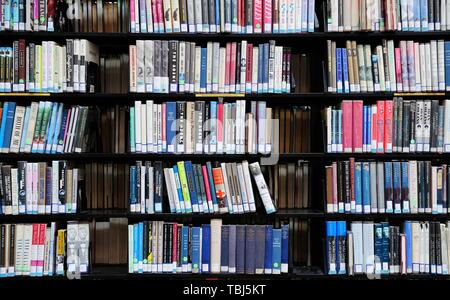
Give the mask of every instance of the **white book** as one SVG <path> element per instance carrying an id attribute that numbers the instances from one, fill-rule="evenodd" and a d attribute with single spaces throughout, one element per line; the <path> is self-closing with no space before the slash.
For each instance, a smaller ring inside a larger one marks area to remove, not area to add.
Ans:
<path id="1" fill-rule="evenodd" d="M 163 11 L 164 21 L 165 31 L 166 33 L 170 33 L 173 32 L 172 16 L 171 1 L 172 0 L 163 0 Z"/>
<path id="2" fill-rule="evenodd" d="M 213 45 L 212 66 L 212 91 L 213 93 L 217 93 L 219 92 L 220 70 L 220 62 L 221 56 L 220 58 L 221 53 L 220 49 L 220 45 L 218 42 L 214 42 Z"/>
<path id="3" fill-rule="evenodd" d="M 363 225 L 361 221 L 356 221 L 351 223 L 351 231 L 353 235 L 353 251 L 354 255 L 353 260 L 354 268 L 353 270 L 355 274 L 359 274 L 364 273 L 366 269 L 365 269 L 363 249 Z"/>
<path id="4" fill-rule="evenodd" d="M 436 40 L 432 40 L 431 42 L 430 40 L 431 63 L 431 73 L 432 89 L 433 91 L 437 91 L 439 90 L 438 73 L 438 63 L 437 42 Z"/>
<path id="5" fill-rule="evenodd" d="M 164 176 L 167 192 L 169 200 L 169 204 L 170 210 L 171 213 L 175 213 L 176 209 L 175 209 L 174 190 L 174 186 L 173 188 L 172 182 L 170 177 L 169 168 L 164 168 L 163 173 L 164 171 Z"/>
<path id="6" fill-rule="evenodd" d="M 154 61 L 153 57 L 154 49 L 154 41 L 150 40 L 145 40 L 144 45 L 144 51 L 146 51 L 141 54 L 144 55 L 144 70 L 145 92 L 153 92 L 154 70 Z M 137 54 L 137 55 L 139 59 L 139 54 Z M 138 89 L 140 88 L 138 84 Z"/>
<path id="7" fill-rule="evenodd" d="M 242 198 L 242 203 L 243 211 L 245 212 L 249 212 L 250 210 L 248 198 L 247 193 L 247 189 L 243 171 L 243 167 L 241 163 L 238 163 L 237 166 L 237 173 L 239 181 L 238 184 L 239 184 Z"/>
<path id="8" fill-rule="evenodd" d="M 31 214 L 33 213 L 32 194 L 32 169 L 33 163 L 27 163 L 26 166 L 26 184 L 25 188 L 26 194 L 26 212 L 27 214 Z"/>
<path id="9" fill-rule="evenodd" d="M 22 263 L 22 275 L 30 275 L 31 271 L 31 263 L 32 251 L 34 250 L 32 246 L 32 224 L 23 224 L 23 242 Z"/>
<path id="10" fill-rule="evenodd" d="M 179 4 L 178 0 L 171 0 L 170 4 L 171 6 L 172 24 L 172 31 L 175 32 L 179 32 L 181 31 L 180 24 L 180 15 Z"/>
<path id="11" fill-rule="evenodd" d="M 220 93 L 224 93 L 225 91 L 225 83 L 226 63 L 226 49 L 223 47 L 220 48 L 219 59 L 219 75 L 218 92 Z"/>
<path id="12" fill-rule="evenodd" d="M 23 129 L 25 113 L 25 107 L 23 106 L 16 106 L 14 117 L 12 133 L 12 135 L 10 143 L 9 152 L 16 153 L 18 153 L 20 147 L 21 137 L 23 133 Z"/>
<path id="13" fill-rule="evenodd" d="M 298 12 L 300 11 L 296 11 L 296 0 L 286 0 L 287 2 L 287 32 L 291 33 L 295 32 L 296 26 L 296 18 L 299 18 L 300 15 L 301 18 L 301 14 L 299 15 Z"/>
<path id="14" fill-rule="evenodd" d="M 198 32 L 203 32 L 202 12 L 202 1 L 200 0 L 193 0 L 194 4 L 195 25 L 195 31 Z M 206 7 L 205 9 L 207 9 Z"/>
<path id="15" fill-rule="evenodd" d="M 251 92 L 254 93 L 258 92 L 258 67 L 259 69 L 258 62 L 259 52 L 259 48 L 255 46 L 254 48 L 253 46 L 252 65 L 252 75 Z"/>
<path id="16" fill-rule="evenodd" d="M 432 91 L 433 89 L 433 82 L 434 84 L 433 77 L 433 71 L 432 73 L 433 68 L 432 63 L 433 63 L 431 47 L 431 43 L 426 43 L 425 46 L 425 60 L 426 58 L 425 65 L 426 77 L 424 78 L 427 78 L 427 91 Z"/>
<path id="17" fill-rule="evenodd" d="M 237 213 L 233 208 L 233 204 L 230 190 L 230 186 L 228 180 L 228 175 L 226 169 L 226 165 L 225 163 L 221 163 L 221 167 L 224 181 L 225 192 L 227 196 L 226 199 L 227 199 L 227 203 L 228 211 L 230 214 L 233 213 Z"/>
<path id="18" fill-rule="evenodd" d="M 425 100 L 424 102 L 423 100 L 423 104 L 424 110 L 423 108 L 424 113 L 423 120 L 424 124 L 422 129 L 423 145 L 423 151 L 426 152 L 430 152 L 431 132 L 431 100 Z"/>
<path id="19" fill-rule="evenodd" d="M 425 56 L 425 45 L 422 43 L 420 43 L 419 46 L 420 68 L 421 86 L 421 91 L 427 91 L 429 90 L 428 86 L 428 82 L 430 79 L 426 77 L 426 70 L 425 63 L 426 65 Z"/>
<path id="20" fill-rule="evenodd" d="M 279 32 L 282 33 L 287 33 L 287 15 L 288 5 L 287 1 L 289 0 L 279 0 L 279 6 L 280 4 L 279 11 Z"/>
<path id="21" fill-rule="evenodd" d="M 365 266 L 364 271 L 364 273 L 369 274 L 373 274 L 375 270 L 374 267 L 375 267 L 374 250 L 374 226 L 373 222 L 363 222 L 363 251 L 364 255 L 363 260 L 364 258 L 363 265 Z"/>
<path id="22" fill-rule="evenodd" d="M 438 90 L 441 91 L 445 91 L 445 61 L 444 40 L 438 40 L 437 43 L 437 62 L 438 72 L 437 70 L 438 77 L 437 82 L 438 80 Z"/>
<path id="23" fill-rule="evenodd" d="M 257 105 L 257 118 L 258 130 L 257 135 L 258 153 L 265 153 L 265 147 L 266 143 L 265 139 L 266 131 L 265 125 L 266 121 L 266 115 L 265 117 L 266 111 L 266 107 L 265 102 L 258 102 Z"/>
<path id="24" fill-rule="evenodd" d="M 221 232 L 222 220 L 220 219 L 212 219 L 211 222 L 211 257 L 210 264 L 211 268 L 211 273 L 220 273 L 221 255 Z"/>
<path id="25" fill-rule="evenodd" d="M 440 274 L 448 275 L 449 271 L 449 267 L 448 250 L 447 230 L 448 230 L 445 224 L 440 224 L 441 244 L 441 257 L 442 259 L 441 272 Z"/>
<path id="26" fill-rule="evenodd" d="M 142 152 L 142 141 L 141 132 L 142 134 L 141 127 L 141 115 L 142 111 L 141 106 L 141 102 L 139 101 L 135 101 L 135 134 L 136 148 L 136 152 Z"/>
<path id="27" fill-rule="evenodd" d="M 421 81 L 422 83 L 421 75 L 420 56 L 420 48 L 419 43 L 414 43 L 414 57 L 415 77 L 415 81 L 416 85 L 415 89 L 417 92 L 421 92 L 422 90 L 422 86 Z"/>
<path id="28" fill-rule="evenodd" d="M 418 211 L 418 196 L 417 175 L 417 161 L 411 160 L 408 164 L 408 171 L 409 187 L 410 207 L 411 213 L 417 213 Z"/>
<path id="29" fill-rule="evenodd" d="M 133 256 L 135 252 L 134 251 L 134 225 L 130 225 L 132 224 L 128 225 L 128 273 L 134 273 L 134 258 Z"/>
<path id="30" fill-rule="evenodd" d="M 15 238 L 15 260 L 14 264 L 15 268 L 14 272 L 16 276 L 24 275 L 22 274 L 23 262 L 24 242 L 24 229 L 25 225 L 21 224 L 16 224 L 15 229 L 16 227 Z"/>
<path id="31" fill-rule="evenodd" d="M 147 111 L 146 104 L 142 104 L 140 105 L 141 109 L 141 113 L 140 116 L 141 124 L 140 128 L 141 132 L 141 142 L 142 148 L 141 146 L 142 153 L 147 153 L 148 151 L 147 147 L 148 143 L 147 130 Z"/>
<path id="32" fill-rule="evenodd" d="M 68 142 L 67 144 L 68 146 L 65 152 L 72 153 L 73 151 L 73 144 L 75 136 L 76 131 L 76 127 L 79 120 L 79 115 L 80 107 L 76 106 L 73 110 L 74 110 L 73 118 L 70 119 L 74 121 L 72 122 L 71 127 L 69 123 L 69 131 Z"/>
<path id="33" fill-rule="evenodd" d="M 200 93 L 201 91 L 200 85 L 201 73 L 201 48 L 200 46 L 196 46 L 195 49 L 195 54 L 194 77 L 194 92 L 196 93 Z"/>
<path id="34" fill-rule="evenodd" d="M 240 62 L 237 62 L 237 67 L 241 68 L 240 69 L 240 90 L 243 94 L 246 90 L 246 67 L 248 63 L 247 60 L 247 41 L 242 39 L 241 44 L 241 58 Z M 235 85 L 238 86 L 239 84 Z"/>
<path id="35" fill-rule="evenodd" d="M 213 43 L 211 42 L 207 42 L 207 53 L 206 72 L 206 92 L 212 92 L 212 86 L 213 66 Z"/>

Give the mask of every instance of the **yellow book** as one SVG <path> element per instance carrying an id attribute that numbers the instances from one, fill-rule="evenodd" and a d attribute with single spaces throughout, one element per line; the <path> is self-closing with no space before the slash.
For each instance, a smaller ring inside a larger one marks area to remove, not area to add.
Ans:
<path id="1" fill-rule="evenodd" d="M 191 213 L 192 211 L 192 207 L 190 197 L 186 174 L 183 161 L 179 161 L 181 162 L 177 162 L 178 170 L 178 174 L 179 174 L 182 191 L 185 207 L 187 213 Z"/>
<path id="2" fill-rule="evenodd" d="M 65 240 L 66 230 L 64 229 L 60 229 L 59 231 L 58 229 L 57 240 L 57 245 L 56 250 L 57 248 L 56 263 L 56 274 L 59 275 L 64 275 L 64 269 L 65 249 Z"/>

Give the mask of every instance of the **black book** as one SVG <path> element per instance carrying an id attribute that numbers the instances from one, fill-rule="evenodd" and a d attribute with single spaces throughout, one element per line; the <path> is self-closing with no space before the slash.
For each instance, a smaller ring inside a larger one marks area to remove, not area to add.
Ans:
<path id="1" fill-rule="evenodd" d="M 416 131 L 416 102 L 415 100 L 411 100 L 410 105 L 410 117 L 409 128 L 410 133 L 409 137 L 408 146 L 413 144 L 415 145 L 416 143 L 415 135 Z"/>
<path id="2" fill-rule="evenodd" d="M 436 152 L 437 150 L 437 143 L 439 127 L 439 100 L 431 100 L 431 128 L 430 147 L 430 151 L 432 152 Z"/>
<path id="3" fill-rule="evenodd" d="M 8 207 L 12 208 L 11 186 L 11 166 L 9 165 L 4 165 L 0 168 L 2 169 L 3 181 L 4 201 L 6 207 Z"/>
<path id="4" fill-rule="evenodd" d="M 424 171 L 425 185 L 424 183 L 425 189 L 424 191 L 425 195 L 425 202 L 427 210 L 427 212 L 431 212 L 431 166 L 431 162 L 429 161 L 425 161 L 424 164 Z"/>
<path id="5" fill-rule="evenodd" d="M 409 141 L 410 133 L 410 123 L 412 119 L 410 118 L 411 110 L 411 103 L 408 99 L 403 102 L 403 120 L 402 131 L 403 129 L 402 136 L 401 146 L 403 147 L 402 151 L 405 152 L 409 152 L 409 144 L 410 140 Z M 407 151 L 404 150 L 408 149 Z"/>
<path id="6" fill-rule="evenodd" d="M 418 204 L 419 212 L 423 212 L 426 207 L 425 200 L 425 195 L 424 190 L 425 192 L 424 175 L 424 162 L 422 161 L 418 161 L 417 163 L 418 167 L 417 168 L 418 172 L 417 176 L 418 186 Z"/>
<path id="7" fill-rule="evenodd" d="M 346 207 L 350 207 L 351 201 L 351 195 L 350 186 L 351 188 L 350 179 L 350 163 L 349 161 L 345 161 L 344 164 L 344 170 L 345 189 L 344 193 L 345 205 Z"/>
<path id="8" fill-rule="evenodd" d="M 434 222 L 435 226 L 435 245 L 436 255 L 435 259 L 437 271 L 438 274 L 442 274 L 442 258 L 441 239 L 447 237 L 441 237 L 441 227 L 440 222 Z"/>
<path id="9" fill-rule="evenodd" d="M 246 225 L 246 241 L 245 246 L 246 250 L 245 259 L 245 273 L 248 274 L 254 274 L 255 272 L 256 244 L 256 240 L 255 225 Z"/>
<path id="10" fill-rule="evenodd" d="M 425 226 L 428 226 L 429 234 L 429 260 L 430 270 L 425 271 L 426 273 L 431 272 L 432 274 L 436 274 L 436 237 L 435 226 L 435 222 L 428 222 L 430 223 L 425 223 Z"/>
<path id="11" fill-rule="evenodd" d="M 148 262 L 149 248 L 149 223 L 148 221 L 144 221 L 143 224 L 143 261 L 144 265 L 149 263 Z"/>
<path id="12" fill-rule="evenodd" d="M 163 247 L 162 248 L 162 259 L 163 269 L 164 271 L 164 266 L 167 264 L 168 260 L 168 224 L 164 223 L 163 226 L 163 244 L 159 246 Z"/>
<path id="13" fill-rule="evenodd" d="M 435 23 L 434 16 L 434 0 L 429 0 L 428 3 L 428 23 L 429 25 L 428 30 L 433 31 L 435 29 L 434 26 L 434 21 Z M 431 24 L 431 28 L 430 26 Z"/>
<path id="14" fill-rule="evenodd" d="M 6 238 L 6 226 L 5 224 L 1 224 L 0 227 L 0 268 L 6 267 L 5 266 L 5 256 Z"/>

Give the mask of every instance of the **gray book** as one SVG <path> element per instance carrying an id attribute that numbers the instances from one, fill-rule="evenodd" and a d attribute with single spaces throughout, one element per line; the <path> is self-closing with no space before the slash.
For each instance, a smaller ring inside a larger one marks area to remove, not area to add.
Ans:
<path id="1" fill-rule="evenodd" d="M 398 126 L 398 98 L 395 97 L 393 100 L 393 119 L 392 130 L 393 134 L 392 138 L 393 144 L 393 152 L 397 152 L 398 150 L 397 130 Z"/>
<path id="2" fill-rule="evenodd" d="M 370 183 L 370 187 L 371 207 L 371 213 L 376 213 L 378 212 L 377 191 L 377 164 L 374 160 L 369 163 Z"/>
<path id="3" fill-rule="evenodd" d="M 179 3 L 179 11 L 181 32 L 188 32 L 188 6 L 187 2 L 191 2 L 193 1 L 180 0 Z"/>
<path id="4" fill-rule="evenodd" d="M 209 25 L 210 23 L 209 18 L 208 1 L 210 0 L 202 0 L 202 31 L 205 32 L 209 32 Z"/>
<path id="5" fill-rule="evenodd" d="M 430 150 L 432 152 L 437 152 L 437 144 L 439 125 L 439 100 L 431 100 L 431 116 L 430 114 L 431 119 Z"/>
<path id="6" fill-rule="evenodd" d="M 195 104 L 195 120 L 194 124 L 195 132 L 195 144 L 194 152 L 197 153 L 202 153 L 203 151 L 203 135 L 204 113 L 204 101 L 196 101 Z"/>
<path id="7" fill-rule="evenodd" d="M 167 41 L 162 41 L 161 44 L 161 52 L 162 56 L 161 61 L 161 70 L 162 74 L 161 79 L 162 84 L 161 89 L 161 93 L 168 93 L 169 91 L 169 42 Z"/>
<path id="8" fill-rule="evenodd" d="M 256 225 L 255 228 L 255 260 L 255 273 L 258 274 L 263 274 L 264 272 L 265 249 L 265 225 Z M 289 226 L 290 230 L 293 226 Z"/>
<path id="9" fill-rule="evenodd" d="M 409 146 L 410 138 L 410 128 L 414 125 L 409 123 L 411 123 L 411 115 L 410 117 L 411 111 L 411 103 L 408 99 L 403 102 L 403 111 L 402 140 L 402 152 L 409 152 L 410 148 Z"/>
<path id="10" fill-rule="evenodd" d="M 236 273 L 236 225 L 229 225 L 229 250 L 228 255 L 229 253 L 228 268 L 228 272 L 231 273 Z"/>
<path id="11" fill-rule="evenodd" d="M 255 274 L 255 270 L 256 256 L 255 254 L 256 250 L 256 240 L 255 225 L 246 225 L 246 230 L 245 251 L 245 273 L 248 274 Z"/>
<path id="12" fill-rule="evenodd" d="M 185 42 L 185 68 L 184 73 L 185 77 L 184 86 L 184 91 L 179 91 L 182 92 L 189 92 L 190 82 L 190 78 L 191 58 L 191 46 L 190 42 Z"/>
<path id="13" fill-rule="evenodd" d="M 385 213 L 386 210 L 384 192 L 385 194 L 384 183 L 384 162 L 377 162 L 377 173 L 376 171 L 377 177 L 376 175 L 377 181 L 377 191 L 378 213 Z"/>
<path id="14" fill-rule="evenodd" d="M 195 60 L 195 56 L 196 50 L 195 52 L 196 45 L 193 41 L 191 44 L 190 54 L 191 58 L 190 71 L 190 86 L 189 91 L 190 93 L 194 93 L 195 79 L 195 64 L 197 63 Z M 198 63 L 200 63 L 199 61 Z"/>
<path id="15" fill-rule="evenodd" d="M 161 73 L 160 69 L 161 53 L 161 41 L 155 39 L 154 44 L 153 64 L 154 72 L 154 81 L 153 90 L 156 94 L 161 92 Z"/>

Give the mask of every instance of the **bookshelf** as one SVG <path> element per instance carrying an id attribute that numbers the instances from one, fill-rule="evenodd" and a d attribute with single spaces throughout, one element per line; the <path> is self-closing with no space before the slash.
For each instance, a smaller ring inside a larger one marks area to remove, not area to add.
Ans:
<path id="1" fill-rule="evenodd" d="M 222 97 L 225 101 L 238 99 L 264 101 L 271 107 L 290 107 L 306 105 L 311 107 L 311 151 L 302 153 L 280 153 L 277 158 L 280 163 L 295 162 L 299 160 L 310 161 L 315 170 L 312 176 L 311 208 L 279 208 L 275 214 L 267 215 L 262 208 L 246 215 L 230 214 L 179 214 L 167 213 L 143 214 L 131 213 L 127 210 L 107 209 L 88 210 L 82 206 L 77 213 L 46 215 L 0 215 L 0 223 L 21 223 L 107 220 L 111 218 L 125 218 L 130 223 L 157 220 L 198 224 L 207 223 L 212 219 L 219 218 L 227 224 L 264 224 L 269 221 L 297 218 L 310 224 L 310 243 L 311 267 L 289 266 L 289 273 L 277 275 L 215 274 L 129 274 L 125 265 L 113 266 L 92 266 L 90 272 L 82 275 L 82 279 L 92 280 L 111 279 L 165 279 L 204 280 L 213 278 L 243 280 L 298 280 L 302 279 L 323 280 L 368 280 L 367 275 L 346 276 L 326 274 L 324 266 L 325 256 L 325 233 L 324 222 L 332 220 L 351 221 L 392 221 L 395 225 L 406 220 L 429 221 L 449 221 L 450 214 L 435 215 L 428 213 L 411 214 L 397 213 L 362 214 L 326 213 L 325 185 L 324 168 L 326 163 L 346 160 L 350 158 L 381 161 L 402 160 L 429 160 L 435 162 L 450 163 L 450 153 L 331 153 L 324 151 L 321 112 L 326 106 L 337 105 L 343 100 L 355 100 L 364 99 L 364 104 L 397 97 L 408 99 L 449 99 L 450 91 L 428 92 L 393 92 L 337 93 L 326 92 L 326 54 L 327 40 L 340 41 L 355 40 L 359 43 L 369 43 L 374 45 L 384 39 L 426 41 L 433 39 L 450 39 L 450 30 L 421 32 L 406 31 L 392 32 L 325 32 L 322 6 L 326 1 L 316 0 L 316 13 L 320 23 L 315 32 L 276 34 L 198 33 L 114 33 L 82 32 L 78 33 L 7 31 L 0 31 L 0 40 L 7 44 L 19 39 L 25 39 L 29 42 L 51 41 L 62 42 L 68 39 L 86 39 L 96 43 L 102 53 L 128 53 L 128 46 L 135 44 L 136 40 L 174 40 L 194 42 L 203 45 L 210 41 L 223 43 L 245 40 L 257 43 L 262 43 L 274 40 L 281 45 L 291 47 L 294 51 L 309 50 L 313 57 L 311 92 L 280 94 L 259 93 L 255 94 L 153 93 L 0 93 L 0 101 L 14 101 L 28 106 L 31 101 L 49 100 L 66 104 L 96 106 L 133 105 L 134 101 L 151 99 L 158 103 L 169 101 L 212 101 Z M 182 160 L 202 163 L 209 161 L 234 162 L 244 160 L 255 162 L 269 155 L 255 154 L 175 154 L 113 153 L 70 153 L 64 154 L 0 153 L 0 162 L 13 163 L 23 160 L 34 162 L 50 162 L 54 160 L 65 160 L 78 164 L 89 162 L 132 163 L 136 161 L 153 161 L 176 162 Z M 386 280 L 417 279 L 450 279 L 450 275 L 407 274 L 407 278 L 402 275 L 381 275 L 380 279 Z M 4 280 L 38 280 L 42 278 L 14 277 Z M 65 277 L 43 277 L 48 280 L 63 280 Z"/>

